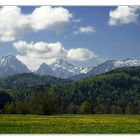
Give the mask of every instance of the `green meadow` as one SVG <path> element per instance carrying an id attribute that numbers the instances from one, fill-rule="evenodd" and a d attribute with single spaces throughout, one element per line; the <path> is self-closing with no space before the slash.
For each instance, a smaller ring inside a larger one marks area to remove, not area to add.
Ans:
<path id="1" fill-rule="evenodd" d="M 0 133 L 3 134 L 140 134 L 140 116 L 138 115 L 58 115 L 54 116 L 36 115 L 0 115 Z"/>

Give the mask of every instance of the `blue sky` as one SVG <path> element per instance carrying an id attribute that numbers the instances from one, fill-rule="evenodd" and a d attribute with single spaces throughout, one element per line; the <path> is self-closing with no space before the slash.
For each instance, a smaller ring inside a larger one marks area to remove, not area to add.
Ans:
<path id="1" fill-rule="evenodd" d="M 97 58 L 91 59 L 79 61 L 72 59 L 71 60 L 75 65 L 90 66 L 99 63 L 107 59 L 121 59 L 126 57 L 140 59 L 140 38 L 139 40 L 140 35 L 139 12 L 140 14 L 139 8 L 131 7 L 131 9 L 125 10 L 126 14 L 123 13 L 123 8 L 113 7 L 89 7 L 62 7 L 68 10 L 72 15 L 72 17 L 66 26 L 62 30 L 56 31 L 44 28 L 40 30 L 27 32 L 27 33 L 23 35 L 20 39 L 16 38 L 11 41 L 0 41 L 0 56 L 7 55 L 11 53 L 15 55 L 21 54 L 21 52 L 17 51 L 17 48 L 13 47 L 13 43 L 21 40 L 29 43 L 33 41 L 34 43 L 38 42 L 42 42 L 51 43 L 60 42 L 66 50 L 74 49 L 79 48 L 85 48 L 89 50 L 98 56 Z M 21 11 L 21 14 L 26 15 L 31 14 L 36 7 L 31 7 L 20 7 Z M 85 32 L 81 33 L 79 29 L 81 27 L 92 27 L 94 31 Z M 114 11 L 114 15 L 110 16 L 110 11 Z M 115 17 L 115 12 L 120 14 L 118 17 Z M 112 20 L 112 23 L 109 24 L 109 20 Z M 75 31 L 78 34 L 74 34 Z"/>

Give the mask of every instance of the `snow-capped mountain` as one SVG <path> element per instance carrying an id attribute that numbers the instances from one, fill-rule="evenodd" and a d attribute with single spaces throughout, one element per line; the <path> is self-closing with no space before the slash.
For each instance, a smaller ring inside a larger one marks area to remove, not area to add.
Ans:
<path id="1" fill-rule="evenodd" d="M 114 60 L 113 62 L 115 67 L 125 67 L 138 66 L 140 65 L 140 60 L 133 59 L 129 58 L 124 58 L 126 59 L 118 60 Z"/>
<path id="2" fill-rule="evenodd" d="M 79 73 L 79 68 L 75 66 L 66 60 L 62 59 L 57 59 L 59 60 L 55 60 L 57 61 L 52 64 L 51 65 L 52 69 L 56 71 L 59 70 L 65 71 L 65 70 L 71 73 Z"/>
<path id="3" fill-rule="evenodd" d="M 114 69 L 124 67 L 139 66 L 140 64 L 140 60 L 131 59 L 129 58 L 125 58 L 127 59 L 117 60 L 110 60 L 103 63 L 99 65 L 90 71 L 88 73 L 92 75 L 95 75 L 107 72 Z"/>
<path id="4" fill-rule="evenodd" d="M 98 65 L 91 70 L 85 74 L 81 74 L 71 77 L 71 79 L 77 80 L 85 78 L 96 75 L 102 74 L 106 72 L 110 71 L 117 68 L 126 67 L 136 66 L 140 66 L 140 60 L 133 59 L 127 58 L 120 60 L 110 60 L 103 63 L 99 65 Z"/>
<path id="5" fill-rule="evenodd" d="M 79 67 L 75 66 L 66 60 L 62 59 L 58 59 L 57 61 L 50 65 L 44 64 L 42 64 L 36 72 L 37 74 L 44 75 L 49 75 L 61 78 L 67 78 L 73 76 L 77 74 L 83 73 L 87 73 L 90 69 L 90 68 Z"/>
<path id="6" fill-rule="evenodd" d="M 31 71 L 25 66 L 27 65 L 25 65 L 21 62 L 14 56 L 12 55 L 7 55 L 9 56 L 4 56 L 0 58 L 0 76 L 1 78 L 16 74 L 23 73 L 28 73 Z"/>
<path id="7" fill-rule="evenodd" d="M 93 67 L 79 67 L 80 73 L 86 73 L 93 69 Z"/>
<path id="8" fill-rule="evenodd" d="M 77 80 L 100 74 L 110 71 L 117 68 L 124 67 L 136 66 L 140 66 L 140 60 L 139 60 L 127 58 L 126 59 L 118 60 L 110 60 L 103 63 L 94 67 L 92 67 L 88 68 L 75 66 L 68 61 L 63 59 L 58 59 L 57 61 L 50 65 L 43 63 L 36 72 L 33 73 L 43 75 L 48 75 L 60 78 L 68 78 L 72 79 Z M 12 55 L 7 55 L 9 56 L 4 56 L 0 58 L 0 78 L 6 77 L 11 75 L 23 73 L 28 73 L 32 72 L 27 68 L 27 66 L 20 61 L 14 56 Z"/>

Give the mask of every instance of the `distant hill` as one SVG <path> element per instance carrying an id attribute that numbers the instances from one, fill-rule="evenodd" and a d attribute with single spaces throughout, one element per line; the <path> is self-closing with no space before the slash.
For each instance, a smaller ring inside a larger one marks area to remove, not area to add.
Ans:
<path id="1" fill-rule="evenodd" d="M 1 84 L 3 87 L 4 88 L 23 88 L 30 87 L 43 86 L 52 84 L 61 83 L 69 82 L 72 80 L 62 79 L 58 78 L 49 76 L 42 76 L 31 73 L 26 73 L 24 74 L 18 74 L 11 76 L 10 76 L 6 78 L 1 80 Z"/>

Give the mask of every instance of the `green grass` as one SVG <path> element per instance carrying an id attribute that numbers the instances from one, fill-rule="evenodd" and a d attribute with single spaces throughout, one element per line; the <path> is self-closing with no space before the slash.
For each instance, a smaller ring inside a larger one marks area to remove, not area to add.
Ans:
<path id="1" fill-rule="evenodd" d="M 140 116 L 138 115 L 62 115 L 56 116 L 26 115 L 0 115 L 0 133 L 3 134 L 31 134 L 59 134 L 113 134 L 140 134 Z"/>

